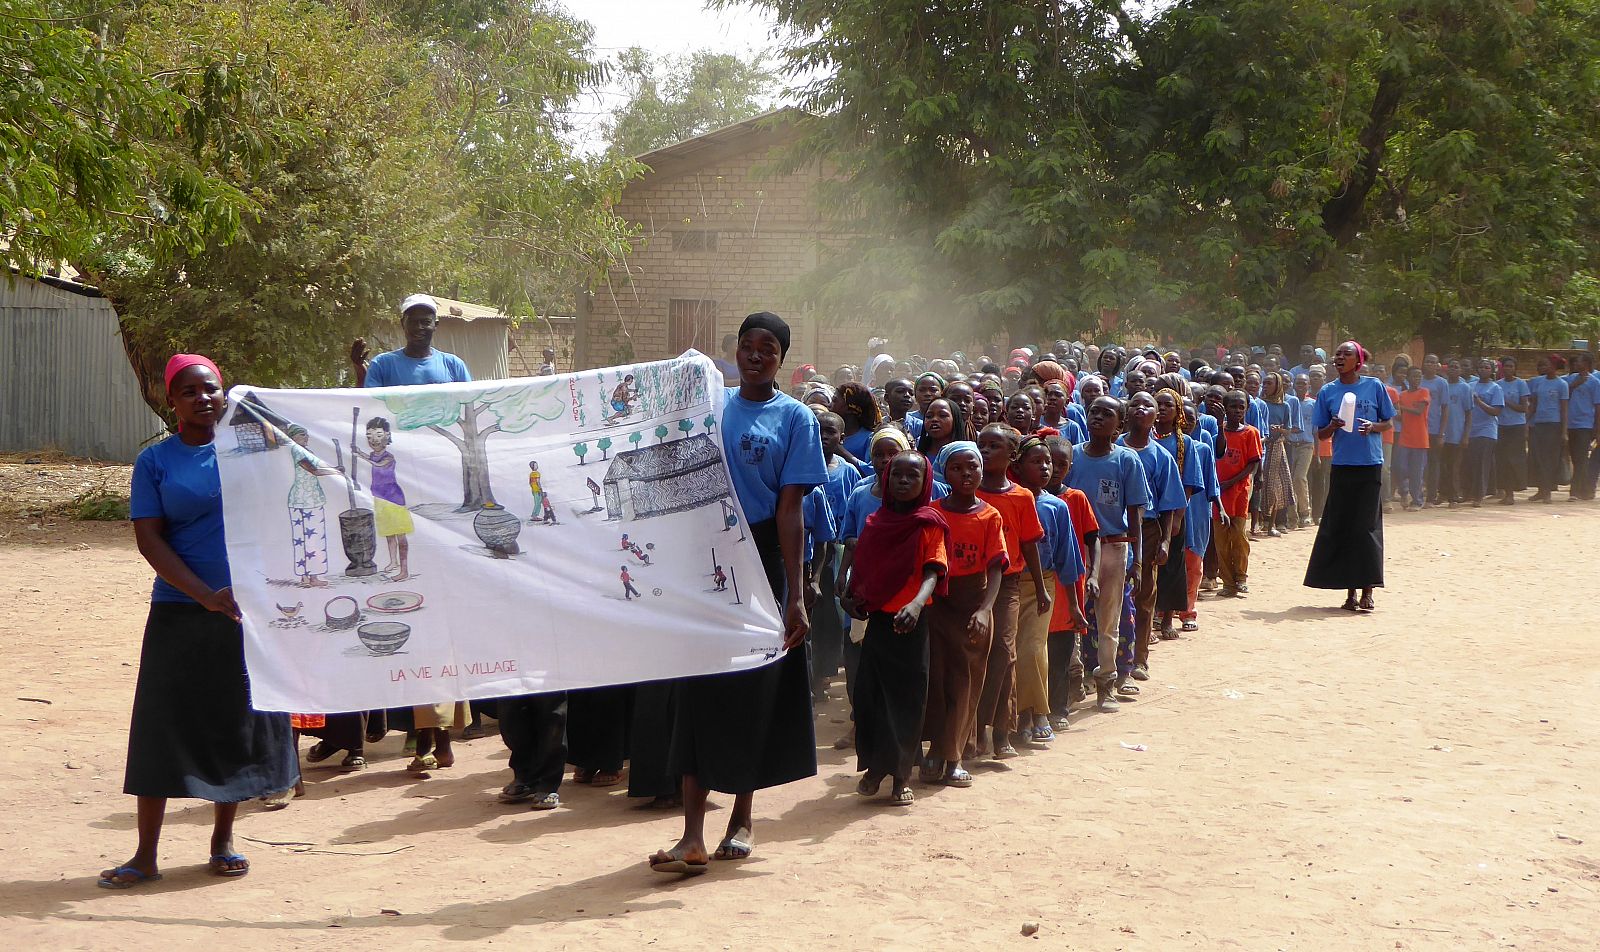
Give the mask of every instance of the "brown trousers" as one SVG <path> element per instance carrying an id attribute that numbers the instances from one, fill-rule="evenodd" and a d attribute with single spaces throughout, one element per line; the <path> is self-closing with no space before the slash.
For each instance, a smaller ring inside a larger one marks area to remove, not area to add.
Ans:
<path id="1" fill-rule="evenodd" d="M 988 659 L 992 635 L 989 631 L 975 639 L 969 627 L 970 621 L 982 604 L 987 576 L 986 572 L 950 578 L 948 595 L 934 600 L 926 609 L 930 642 L 930 653 L 927 700 L 923 723 L 922 738 L 930 743 L 929 756 L 946 761 L 960 761 L 969 738 L 975 736 L 975 716 L 984 672 Z"/>
<path id="2" fill-rule="evenodd" d="M 1228 524 L 1224 525 L 1220 518 L 1214 518 L 1213 535 L 1217 548 L 1219 572 L 1224 590 L 1234 590 L 1247 582 L 1250 544 L 1247 534 L 1246 518 L 1242 517 L 1230 517 Z"/>
<path id="3" fill-rule="evenodd" d="M 1015 690 L 1016 643 L 1022 572 L 1003 576 L 1000 591 L 994 606 L 993 634 L 978 696 L 975 723 L 978 731 L 988 728 L 1009 733 L 1015 730 L 1017 712 Z"/>

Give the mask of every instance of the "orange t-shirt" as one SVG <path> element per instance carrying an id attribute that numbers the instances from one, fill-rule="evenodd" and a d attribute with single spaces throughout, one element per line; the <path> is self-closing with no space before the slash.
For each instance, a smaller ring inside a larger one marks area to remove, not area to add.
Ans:
<path id="1" fill-rule="evenodd" d="M 1226 480 L 1245 470 L 1249 464 L 1262 458 L 1262 444 L 1259 431 L 1247 424 L 1238 431 L 1226 430 L 1227 450 L 1217 458 L 1216 467 L 1219 480 Z M 1231 517 L 1243 516 L 1248 514 L 1250 478 L 1240 480 L 1222 491 L 1221 504 L 1225 513 Z"/>
<path id="2" fill-rule="evenodd" d="M 1419 410 L 1419 413 L 1396 413 L 1396 422 L 1401 423 L 1399 438 L 1399 446 L 1404 448 L 1427 449 L 1429 445 L 1427 426 L 1427 417 L 1432 396 L 1425 387 L 1400 393 L 1394 401 L 1398 407 L 1408 407 Z"/>
<path id="3" fill-rule="evenodd" d="M 1043 527 L 1039 519 L 1033 494 L 1019 485 L 1012 483 L 1010 489 L 1002 493 L 989 492 L 980 488 L 976 495 L 1000 511 L 1003 522 L 1005 546 L 1009 562 L 1004 574 L 1009 575 L 1022 572 L 1026 567 L 1021 547 L 1028 542 L 1037 542 L 1045 537 Z"/>
<path id="4" fill-rule="evenodd" d="M 991 566 L 998 563 L 1004 568 L 1007 560 L 1002 517 L 996 508 L 979 499 L 979 505 L 972 513 L 954 513 L 941 506 L 937 507 L 950 526 L 949 574 L 952 578 L 987 572 Z"/>
<path id="5" fill-rule="evenodd" d="M 1396 427 L 1392 426 L 1382 432 L 1382 442 L 1386 445 L 1392 445 L 1396 438 Z M 1395 387 L 1385 385 L 1385 388 L 1389 395 L 1392 404 L 1398 403 L 1399 397 L 1399 393 Z M 1404 421 L 1397 414 L 1393 422 L 1397 425 L 1403 425 Z"/>
<path id="6" fill-rule="evenodd" d="M 946 550 L 944 530 L 936 526 L 923 526 L 915 569 L 910 575 L 906 584 L 884 605 L 877 610 L 892 614 L 904 607 L 915 597 L 921 587 L 925 568 L 930 565 L 936 565 L 941 574 L 948 570 L 948 559 Z"/>
<path id="7" fill-rule="evenodd" d="M 1080 552 L 1086 568 L 1086 573 L 1074 582 L 1080 606 L 1084 604 L 1086 591 L 1087 569 L 1092 568 L 1092 559 L 1087 545 L 1084 540 L 1088 533 L 1097 532 L 1099 527 L 1092 506 L 1084 492 L 1064 485 L 1058 495 L 1067 503 L 1073 526 L 1079 537 Z M 1068 620 L 1068 602 L 1062 585 L 1058 579 L 1056 596 L 1049 628 L 1051 632 L 1070 631 L 1075 629 Z"/>

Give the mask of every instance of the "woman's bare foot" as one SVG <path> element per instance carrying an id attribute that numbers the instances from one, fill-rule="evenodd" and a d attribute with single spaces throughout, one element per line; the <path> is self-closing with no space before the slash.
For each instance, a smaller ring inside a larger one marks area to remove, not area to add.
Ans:
<path id="1" fill-rule="evenodd" d="M 656 851 L 649 859 L 649 866 L 656 872 L 694 875 L 705 872 L 710 859 L 703 841 L 689 839 L 685 837 L 669 850 Z"/>

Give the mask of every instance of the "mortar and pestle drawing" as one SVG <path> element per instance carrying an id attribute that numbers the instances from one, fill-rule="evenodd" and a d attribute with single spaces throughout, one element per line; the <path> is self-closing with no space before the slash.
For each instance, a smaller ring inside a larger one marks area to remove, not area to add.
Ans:
<path id="1" fill-rule="evenodd" d="M 360 409 L 352 408 L 352 456 L 346 482 L 348 494 L 349 509 L 339 515 L 341 542 L 349 563 L 344 574 L 350 577 L 368 577 L 378 572 L 374 557 L 376 551 L 377 537 L 374 510 L 359 508 L 355 492 L 359 487 L 356 477 L 356 467 L 359 457 L 355 450 Z M 337 463 L 342 466 L 342 453 L 338 440 L 333 440 Z"/>

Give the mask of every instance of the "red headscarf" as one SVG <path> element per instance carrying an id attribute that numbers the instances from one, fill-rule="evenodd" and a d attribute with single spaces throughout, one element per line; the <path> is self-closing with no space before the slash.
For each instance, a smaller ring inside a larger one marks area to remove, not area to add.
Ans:
<path id="1" fill-rule="evenodd" d="M 1339 346 L 1343 347 L 1347 344 L 1354 348 L 1361 363 L 1364 365 L 1370 362 L 1370 353 L 1361 345 L 1356 340 L 1350 339 Z"/>
<path id="2" fill-rule="evenodd" d="M 798 386 L 808 380 L 817 372 L 815 366 L 811 364 L 803 364 L 792 373 L 791 378 L 791 386 Z"/>
<path id="3" fill-rule="evenodd" d="M 164 371 L 165 389 L 170 392 L 175 377 L 184 370 L 193 366 L 201 366 L 210 369 L 221 386 L 224 378 L 215 363 L 210 359 L 202 355 L 180 353 L 172 356 L 167 363 Z"/>
<path id="4" fill-rule="evenodd" d="M 920 579 L 923 566 L 917 563 L 923 530 L 928 527 L 936 527 L 945 534 L 947 547 L 949 529 L 947 521 L 930 502 L 934 479 L 930 462 L 923 457 L 924 479 L 916 507 L 906 512 L 894 511 L 887 496 L 887 482 L 883 506 L 868 516 L 857 542 L 851 574 L 850 591 L 870 610 L 878 610 L 905 587 L 907 566 L 911 566 Z M 935 593 L 943 596 L 947 591 L 947 579 L 942 572 Z"/>

